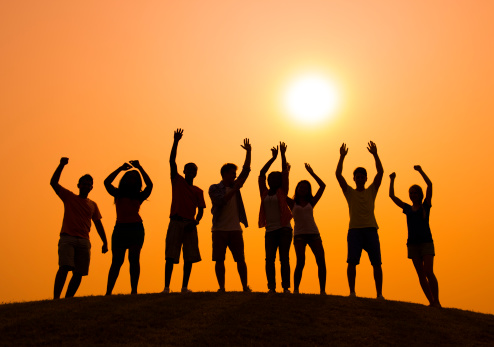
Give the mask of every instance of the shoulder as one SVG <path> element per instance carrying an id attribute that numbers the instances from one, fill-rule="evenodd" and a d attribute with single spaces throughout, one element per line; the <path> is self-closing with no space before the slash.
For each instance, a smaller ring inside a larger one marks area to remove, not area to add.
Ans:
<path id="1" fill-rule="evenodd" d="M 411 205 L 407 204 L 408 203 L 403 203 L 403 213 L 407 214 L 408 213 L 412 211 L 412 209 Z"/>

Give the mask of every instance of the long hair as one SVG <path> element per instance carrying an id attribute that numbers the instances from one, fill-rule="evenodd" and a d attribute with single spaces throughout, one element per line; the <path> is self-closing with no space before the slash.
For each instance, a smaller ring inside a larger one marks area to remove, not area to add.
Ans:
<path id="1" fill-rule="evenodd" d="M 141 176 L 137 170 L 132 170 L 126 172 L 122 177 L 119 183 L 118 189 L 118 193 L 115 199 L 120 198 L 128 198 L 137 200 L 142 188 L 142 180 Z"/>
<path id="2" fill-rule="evenodd" d="M 293 199 L 297 205 L 302 199 L 310 203 L 312 203 L 313 197 L 312 190 L 310 182 L 306 180 L 301 180 L 297 185 L 295 189 L 295 194 Z M 301 184 L 302 184 L 305 183 L 308 185 L 308 191 L 306 195 L 305 196 L 301 196 L 298 192 L 298 189 Z"/>

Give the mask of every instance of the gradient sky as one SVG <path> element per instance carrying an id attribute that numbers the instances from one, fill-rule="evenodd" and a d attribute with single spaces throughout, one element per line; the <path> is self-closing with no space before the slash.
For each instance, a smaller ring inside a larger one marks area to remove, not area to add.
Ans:
<path id="1" fill-rule="evenodd" d="M 443 306 L 494 313 L 492 205 L 492 135 L 494 107 L 494 53 L 492 16 L 494 5 L 488 1 L 212 1 L 5 1 L 0 4 L 0 111 L 4 193 L 0 202 L 3 219 L 0 259 L 0 302 L 25 301 L 51 298 L 58 259 L 57 245 L 64 207 L 48 183 L 62 155 L 71 158 L 59 183 L 74 192 L 79 176 L 90 172 L 96 180 L 90 196 L 100 207 L 107 235 L 110 239 L 116 215 L 113 200 L 104 189 L 103 179 L 126 160 L 138 159 L 154 181 L 154 191 L 141 210 L 147 235 L 141 255 L 140 293 L 162 291 L 164 280 L 164 243 L 171 199 L 168 159 L 176 127 L 186 129 L 178 151 L 177 166 L 193 161 L 200 167 L 195 183 L 207 192 L 209 185 L 220 181 L 219 168 L 226 162 L 243 163 L 242 138 L 250 138 L 253 148 L 252 173 L 242 190 L 250 226 L 244 232 L 250 287 L 255 291 L 267 291 L 264 267 L 264 231 L 256 227 L 259 204 L 256 176 L 270 156 L 270 148 L 282 140 L 288 144 L 287 158 L 292 165 L 290 195 L 298 181 L 309 177 L 302 164 L 307 161 L 328 186 L 314 213 L 326 252 L 328 274 L 327 293 L 347 296 L 346 259 L 347 206 L 334 174 L 342 141 L 350 147 L 343 173 L 349 183 L 355 166 L 365 166 L 372 178 L 376 172 L 372 156 L 364 148 L 370 139 L 376 143 L 386 173 L 375 204 L 383 259 L 384 295 L 388 299 L 427 304 L 411 262 L 406 255 L 406 218 L 388 197 L 389 173 L 397 172 L 396 195 L 406 202 L 409 185 L 424 183 L 412 166 L 420 163 L 435 185 L 430 225 L 436 248 L 435 268 Z M 295 75 L 313 71 L 331 79 L 341 93 L 341 104 L 334 117 L 314 127 L 296 122 L 284 113 L 280 102 L 283 91 Z M 217 286 L 211 254 L 211 203 L 206 193 L 207 210 L 199 228 L 202 262 L 194 265 L 189 287 L 195 291 L 215 291 Z M 77 295 L 104 295 L 111 254 L 101 255 L 101 243 L 93 227 L 91 234 L 93 249 L 89 276 L 84 278 Z M 357 270 L 357 294 L 366 297 L 375 296 L 372 269 L 365 253 Z M 315 260 L 309 251 L 300 291 L 315 294 L 318 289 Z M 226 290 L 239 290 L 241 286 L 232 258 L 227 256 Z M 114 293 L 130 293 L 127 261 L 117 282 Z M 179 291 L 182 278 L 181 263 L 174 272 L 170 289 Z M 293 246 L 290 265 L 295 266 Z"/>

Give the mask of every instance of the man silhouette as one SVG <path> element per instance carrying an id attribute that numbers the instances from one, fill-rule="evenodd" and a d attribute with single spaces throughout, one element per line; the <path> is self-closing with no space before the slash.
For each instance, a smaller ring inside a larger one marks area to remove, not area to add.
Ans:
<path id="1" fill-rule="evenodd" d="M 65 283 L 68 272 L 72 271 L 73 274 L 68 286 L 65 297 L 73 297 L 79 287 L 83 276 L 88 274 L 90 259 L 90 250 L 91 246 L 89 238 L 89 233 L 92 220 L 103 243 L 102 249 L 102 253 L 108 252 L 107 240 L 104 228 L 101 222 L 101 215 L 97 206 L 92 200 L 88 199 L 88 195 L 93 187 L 93 178 L 89 175 L 85 175 L 80 178 L 77 186 L 79 190 L 78 196 L 58 184 L 63 168 L 68 164 L 68 158 L 62 157 L 60 162 L 51 179 L 50 183 L 53 189 L 63 202 L 64 206 L 64 214 L 58 247 L 59 261 L 59 268 L 55 278 L 54 291 L 54 299 L 59 299 Z"/>

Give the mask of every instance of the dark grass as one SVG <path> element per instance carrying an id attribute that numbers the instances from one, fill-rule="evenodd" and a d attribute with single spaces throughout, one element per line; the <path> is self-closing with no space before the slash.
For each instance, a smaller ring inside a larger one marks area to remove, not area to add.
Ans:
<path id="1" fill-rule="evenodd" d="M 201 292 L 186 294 L 173 293 L 169 294 L 119 295 L 108 297 L 89 297 L 0 305 L 0 345 L 92 346 L 105 345 L 150 346 L 155 345 L 178 346 L 320 346 L 333 345 L 342 346 L 365 345 L 379 346 L 388 345 L 448 345 L 465 346 L 494 345 L 494 316 L 455 309 L 437 309 L 415 304 L 392 301 L 334 296 L 269 294 L 263 293 L 220 293 Z"/>

